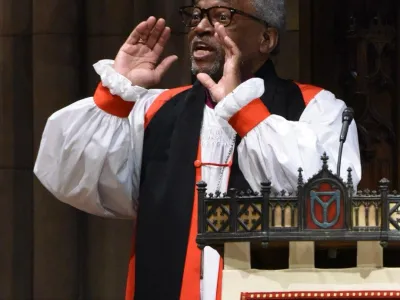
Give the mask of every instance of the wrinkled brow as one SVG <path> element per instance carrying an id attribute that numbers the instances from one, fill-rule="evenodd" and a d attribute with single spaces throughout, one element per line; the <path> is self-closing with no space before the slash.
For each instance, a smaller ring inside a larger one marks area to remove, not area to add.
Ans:
<path id="1" fill-rule="evenodd" d="M 220 0 L 221 3 L 220 4 L 232 5 L 233 1 L 231 0 Z M 199 0 L 194 0 L 191 2 L 195 5 L 196 5 L 201 1 Z"/>

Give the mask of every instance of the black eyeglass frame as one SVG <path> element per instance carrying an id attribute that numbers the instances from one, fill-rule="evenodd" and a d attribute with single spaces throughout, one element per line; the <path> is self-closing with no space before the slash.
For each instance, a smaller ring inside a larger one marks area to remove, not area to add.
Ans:
<path id="1" fill-rule="evenodd" d="M 201 22 L 205 15 L 206 15 L 209 22 L 212 26 L 215 26 L 212 21 L 209 14 L 209 11 L 216 8 L 220 8 L 227 9 L 229 10 L 231 14 L 231 18 L 229 23 L 222 26 L 226 27 L 230 25 L 232 21 L 235 14 L 241 15 L 251 19 L 264 25 L 267 27 L 271 26 L 265 21 L 252 15 L 237 9 L 231 7 L 223 6 L 214 6 L 207 8 L 201 8 L 197 6 L 191 5 L 189 6 L 184 6 L 180 7 L 179 11 L 182 18 L 182 22 L 184 23 L 186 27 L 193 28 L 198 26 Z M 200 10 L 201 12 L 202 19 L 200 20 L 198 24 L 191 26 L 186 24 L 183 19 L 184 10 L 188 8 L 191 8 Z"/>

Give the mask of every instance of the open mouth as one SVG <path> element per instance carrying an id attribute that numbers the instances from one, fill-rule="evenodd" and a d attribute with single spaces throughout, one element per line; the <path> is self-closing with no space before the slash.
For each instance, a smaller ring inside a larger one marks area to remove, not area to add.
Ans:
<path id="1" fill-rule="evenodd" d="M 207 44 L 202 42 L 195 42 L 193 45 L 192 49 L 193 57 L 196 59 L 204 59 L 213 55 L 215 51 L 215 49 Z"/>

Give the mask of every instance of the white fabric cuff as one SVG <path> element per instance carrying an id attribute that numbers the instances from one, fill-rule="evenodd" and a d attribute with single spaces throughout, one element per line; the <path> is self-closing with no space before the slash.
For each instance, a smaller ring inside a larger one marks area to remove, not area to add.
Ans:
<path id="1" fill-rule="evenodd" d="M 101 60 L 92 66 L 94 67 L 97 74 L 100 76 L 103 86 L 108 88 L 111 94 L 116 95 L 120 97 L 125 101 L 134 102 L 142 96 L 148 92 L 148 90 L 144 88 L 137 86 L 132 86 L 130 80 L 125 77 L 114 70 L 113 66 L 114 60 Z"/>
<path id="2" fill-rule="evenodd" d="M 233 92 L 228 95 L 217 104 L 215 108 L 215 113 L 220 117 L 228 121 L 234 115 L 253 100 L 258 98 L 262 96 L 265 90 L 264 84 L 264 80 L 259 78 L 253 78 L 244 82 L 237 87 Z"/>

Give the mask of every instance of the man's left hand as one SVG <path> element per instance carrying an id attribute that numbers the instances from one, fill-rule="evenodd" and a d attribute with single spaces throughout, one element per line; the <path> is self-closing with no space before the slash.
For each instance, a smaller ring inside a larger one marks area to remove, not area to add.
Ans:
<path id="1" fill-rule="evenodd" d="M 223 46 L 225 51 L 225 62 L 222 77 L 217 84 L 209 75 L 204 73 L 199 73 L 196 78 L 208 89 L 214 101 L 218 102 L 225 98 L 229 94 L 241 83 L 240 68 L 241 57 L 241 53 L 237 46 L 227 34 L 224 26 L 223 26 L 216 22 L 215 27 L 215 35 L 219 40 Z"/>

